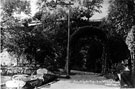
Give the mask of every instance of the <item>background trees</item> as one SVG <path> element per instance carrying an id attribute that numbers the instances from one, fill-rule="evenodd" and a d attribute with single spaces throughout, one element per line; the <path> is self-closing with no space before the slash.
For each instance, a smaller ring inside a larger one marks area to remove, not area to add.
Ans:
<path id="1" fill-rule="evenodd" d="M 121 37 L 123 37 L 123 39 L 128 46 L 128 48 L 130 51 L 131 60 L 130 63 L 130 65 L 132 61 L 133 64 L 131 69 L 133 69 L 132 77 L 134 77 L 135 72 L 134 69 L 135 71 L 134 65 L 135 67 L 134 51 L 134 33 L 135 17 L 135 13 L 134 15 L 135 9 L 135 1 L 133 0 L 127 0 L 129 1 L 123 0 L 114 0 L 110 2 L 110 8 L 108 17 L 108 21 L 112 24 L 113 29 L 116 29 L 113 31 L 119 34 L 120 34 Z M 132 85 L 135 85 L 135 81 L 134 83 L 135 80 L 133 80 L 134 84 Z"/>
<path id="2" fill-rule="evenodd" d="M 67 2 L 67 0 L 58 0 L 54 1 L 40 0 L 37 3 L 39 10 L 35 15 L 36 16 L 23 20 L 14 16 L 16 12 L 17 13 L 22 13 L 22 12 L 30 16 L 31 15 L 30 6 L 30 2 L 26 1 L 18 0 L 2 0 L 2 14 L 1 12 L 2 19 L 1 23 L 2 27 L 1 34 L 2 45 L 3 49 L 8 47 L 9 51 L 11 51 L 15 52 L 18 56 L 18 62 L 21 55 L 26 55 L 27 59 L 31 62 L 34 60 L 38 63 L 42 64 L 43 62 L 48 67 L 52 66 L 50 67 L 56 68 L 56 66 L 60 67 L 64 67 L 65 65 L 66 52 L 67 42 L 67 33 L 68 25 L 67 27 L 68 20 L 67 22 L 68 12 L 69 7 L 63 4 Z M 124 43 L 127 34 L 134 22 L 134 14 L 132 14 L 134 11 L 134 4 L 132 4 L 133 0 L 112 0 L 114 1 L 110 1 L 110 5 L 108 17 L 107 19 L 104 19 L 104 24 L 103 31 L 106 33 L 109 40 L 107 44 L 109 44 L 107 50 L 108 54 L 105 56 L 109 56 L 111 58 L 108 58 L 110 63 L 117 62 L 128 57 L 128 52 Z M 71 5 L 71 33 L 70 35 L 77 31 L 78 28 L 83 26 L 90 25 L 89 19 L 97 12 L 99 13 L 101 12 L 100 8 L 102 8 L 101 3 L 102 5 L 103 0 L 72 0 L 73 5 Z M 103 60 L 99 59 L 102 55 L 101 54 L 103 51 L 103 45 L 95 38 L 81 38 L 80 43 L 80 45 L 88 41 L 89 40 L 93 39 L 93 42 L 87 44 L 82 46 L 77 51 L 80 53 L 76 53 L 75 62 L 77 62 L 79 67 L 83 67 L 82 61 L 84 63 L 88 62 L 83 58 L 92 59 L 98 59 L 96 60 L 91 60 L 88 64 L 91 62 L 94 63 L 98 62 L 99 63 Z M 41 23 L 35 26 L 30 26 L 30 24 L 34 20 L 35 20 Z M 100 50 L 99 54 L 90 56 L 90 54 L 98 52 L 97 50 Z M 84 35 L 88 34 L 85 32 L 87 34 L 82 34 Z M 88 50 L 85 49 L 90 49 Z"/>
<path id="3" fill-rule="evenodd" d="M 30 14 L 30 8 L 29 3 L 28 1 L 14 0 L 10 1 L 12 0 L 1 0 L 1 11 L 2 9 L 1 16 L 1 45 L 2 51 L 5 47 L 6 48 L 10 49 L 10 51 L 13 51 L 18 54 L 18 58 L 23 52 L 24 47 L 25 49 L 24 43 L 21 42 L 25 40 L 24 39 L 23 37 L 27 36 L 26 35 L 25 29 L 21 27 L 20 18 L 17 18 L 13 15 L 16 13 L 21 13 L 23 12 L 27 14 Z"/>
<path id="4" fill-rule="evenodd" d="M 62 64 L 64 64 L 66 53 L 67 33 L 67 26 L 68 8 L 67 6 L 62 4 L 63 3 L 68 1 L 64 0 L 59 0 L 55 1 L 39 0 L 37 4 L 38 4 L 39 11 L 35 14 L 35 16 L 30 19 L 21 20 L 20 18 L 16 18 L 14 15 L 15 13 L 19 13 L 23 12 L 27 14 L 27 15 L 31 15 L 30 8 L 30 4 L 28 1 L 16 0 L 11 0 L 13 1 L 7 0 L 2 0 L 2 26 L 3 28 L 1 32 L 2 38 L 2 48 L 9 47 L 17 53 L 23 54 L 21 53 L 23 52 L 33 56 L 31 57 L 39 59 L 38 56 L 40 53 L 47 54 L 41 58 L 43 62 L 44 58 L 53 56 L 53 57 L 59 59 L 56 61 L 62 61 L 61 65 Z M 124 39 L 126 35 L 128 31 L 128 30 L 132 24 L 134 15 L 128 13 L 135 11 L 128 8 L 132 8 L 131 9 L 134 7 L 128 7 L 132 5 L 130 5 L 129 1 L 117 0 L 110 1 L 110 6 L 109 13 L 107 21 L 108 29 L 108 33 L 116 35 L 116 33 L 120 34 Z M 71 6 L 71 34 L 75 32 L 77 28 L 82 26 L 89 25 L 89 20 L 94 14 L 96 12 L 101 13 L 100 8 L 102 8 L 101 4 L 102 4 L 103 0 L 72 0 L 73 1 L 71 2 L 75 4 Z M 41 24 L 35 27 L 31 26 L 32 27 L 28 27 L 28 23 L 30 23 L 31 19 L 36 20 L 37 20 L 42 23 Z M 82 19 L 85 17 L 87 20 Z M 111 25 L 111 31 L 109 28 Z"/>
<path id="5" fill-rule="evenodd" d="M 31 21 L 30 19 L 21 20 L 21 19 L 14 17 L 14 13 L 19 13 L 23 12 L 29 15 L 30 15 L 30 11 L 29 2 L 20 0 L 13 0 L 12 2 L 10 1 L 3 2 L 3 6 L 2 7 L 3 11 L 2 18 L 2 27 L 7 27 L 2 30 L 3 34 L 2 36 L 3 40 L 3 48 L 7 47 L 11 50 L 16 52 L 19 56 L 18 57 L 22 54 L 26 54 L 27 55 L 27 59 L 31 60 L 34 59 L 38 61 L 36 62 L 42 63 L 47 61 L 52 60 L 52 62 L 57 61 L 59 65 L 63 67 L 65 62 L 66 53 L 67 39 L 67 26 L 68 8 L 67 6 L 62 4 L 63 3 L 68 1 L 64 0 L 60 0 L 56 2 L 52 0 L 53 1 L 48 2 L 47 0 L 40 0 L 38 1 L 38 5 L 39 11 L 31 19 L 35 20 L 37 20 L 42 24 L 35 26 L 37 27 L 29 26 L 31 27 L 28 26 Z M 81 27 L 86 25 L 90 25 L 89 20 L 94 14 L 96 12 L 101 13 L 100 8 L 102 8 L 101 3 L 102 5 L 103 0 L 92 0 L 94 1 L 88 0 L 82 0 L 84 1 L 78 0 L 72 0 L 73 1 L 71 2 L 75 4 L 71 6 L 71 34 L 75 32 L 78 27 Z M 82 57 L 82 53 L 78 54 Z M 83 19 L 85 16 L 86 20 Z M 11 34 L 7 36 L 6 34 Z M 23 26 L 23 27 L 20 26 L 24 25 Z M 22 3 L 21 5 L 19 4 Z"/>
<path id="6" fill-rule="evenodd" d="M 123 0 L 113 0 L 109 2 L 110 4 L 108 16 L 107 20 L 108 20 L 111 25 L 112 23 L 113 30 L 112 30 L 115 34 L 115 32 L 122 36 L 124 39 L 125 41 L 125 39 L 127 35 L 127 34 L 131 28 L 131 27 L 134 23 L 134 13 L 133 15 L 134 11 L 134 6 L 135 8 L 134 0 L 127 0 L 129 1 Z"/>
<path id="7" fill-rule="evenodd" d="M 67 32 L 67 23 L 68 11 L 68 7 L 62 3 L 66 3 L 66 1 L 58 0 L 56 2 L 54 1 L 49 2 L 45 0 L 42 0 L 38 2 L 39 8 L 40 8 L 39 12 L 36 13 L 35 18 L 36 20 L 36 18 L 42 22 L 42 28 L 44 32 L 42 32 L 46 35 L 48 34 L 49 36 L 47 37 L 51 38 L 56 46 L 55 45 L 57 52 L 57 53 L 59 56 L 60 61 L 58 59 L 58 61 L 63 64 L 65 58 L 66 56 Z M 104 1 L 102 0 L 94 0 L 92 1 L 88 0 L 84 0 L 83 2 L 76 0 L 74 0 L 71 2 L 75 4 L 71 6 L 71 35 L 75 30 L 76 32 L 76 28 L 86 25 L 89 25 L 89 21 L 88 20 L 86 21 L 82 19 L 82 17 L 86 17 L 88 19 L 92 16 L 94 12 L 100 12 L 101 4 Z M 86 1 L 90 3 L 88 5 L 86 2 Z M 61 61 L 63 61 L 63 62 L 60 62 Z"/>

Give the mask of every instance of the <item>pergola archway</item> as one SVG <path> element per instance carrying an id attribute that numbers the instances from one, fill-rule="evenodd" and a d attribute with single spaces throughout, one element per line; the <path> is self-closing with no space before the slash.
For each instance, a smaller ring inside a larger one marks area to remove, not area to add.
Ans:
<path id="1" fill-rule="evenodd" d="M 95 27 L 94 27 L 84 26 L 86 27 L 82 27 L 77 30 L 77 31 L 72 34 L 70 39 L 71 57 L 73 53 L 74 55 L 74 52 L 79 50 L 78 47 L 80 46 L 77 45 L 78 41 L 82 38 L 89 38 L 97 40 L 101 43 L 103 47 L 102 56 L 102 65 L 103 63 L 102 68 L 102 73 L 105 73 L 106 69 L 106 57 L 105 59 L 106 51 L 105 53 L 106 49 L 107 39 L 106 33 L 99 28 Z"/>
<path id="2" fill-rule="evenodd" d="M 117 62 L 117 63 L 121 61 L 129 58 L 129 54 L 130 54 L 126 44 L 125 43 L 123 39 L 118 36 L 111 36 L 109 35 L 108 37 L 108 33 L 106 33 L 101 29 L 103 28 L 92 27 L 87 26 L 79 28 L 76 32 L 75 32 L 71 35 L 70 42 L 70 57 L 72 57 L 73 53 L 75 56 L 75 52 L 79 51 L 80 49 L 79 50 L 80 45 L 77 45 L 80 39 L 83 38 L 87 38 L 89 39 L 86 39 L 88 42 L 90 37 L 90 39 L 94 39 L 99 42 L 102 46 L 103 47 L 102 52 L 102 58 L 101 56 L 102 62 L 101 60 L 102 64 L 102 73 L 105 73 L 106 71 L 107 62 L 110 60 L 114 61 L 112 62 Z M 83 43 L 83 42 L 80 43 L 86 44 L 86 42 Z M 110 58 L 105 58 L 107 57 L 112 57 Z"/>

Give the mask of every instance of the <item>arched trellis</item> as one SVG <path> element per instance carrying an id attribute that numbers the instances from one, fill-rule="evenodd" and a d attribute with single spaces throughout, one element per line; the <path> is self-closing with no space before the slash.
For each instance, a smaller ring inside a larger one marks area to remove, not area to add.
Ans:
<path id="1" fill-rule="evenodd" d="M 74 49 L 76 45 L 76 44 L 80 38 L 90 37 L 94 39 L 98 39 L 101 43 L 103 45 L 102 60 L 102 73 L 105 73 L 106 71 L 106 50 L 107 38 L 106 33 L 99 28 L 95 27 L 86 26 L 84 27 L 79 28 L 76 32 L 74 32 L 71 36 L 70 40 L 71 52 L 73 48 Z M 72 55 L 72 52 L 71 53 Z"/>
<path id="2" fill-rule="evenodd" d="M 103 31 L 102 28 L 93 27 L 85 26 L 86 27 L 82 27 L 80 28 L 75 32 L 71 35 L 70 42 L 70 49 L 71 53 L 70 51 L 71 55 L 76 51 L 76 50 L 74 49 L 77 48 L 77 46 L 76 48 L 79 39 L 82 38 L 86 38 L 90 37 L 92 39 L 98 39 L 98 41 L 102 44 L 103 48 L 102 56 L 101 60 L 102 58 L 102 73 L 105 73 L 106 71 L 106 61 L 107 63 L 109 59 L 110 60 L 117 63 L 121 61 L 129 58 L 129 50 L 128 50 L 127 46 L 122 38 L 119 38 L 121 37 L 117 35 L 115 36 L 109 36 L 111 35 L 107 36 L 109 35 Z M 79 50 L 78 48 L 77 50 L 77 51 Z M 105 58 L 108 57 L 109 57 L 109 58 Z M 75 50 L 75 51 L 72 51 L 74 50 Z M 111 57 L 111 60 L 110 58 Z"/>

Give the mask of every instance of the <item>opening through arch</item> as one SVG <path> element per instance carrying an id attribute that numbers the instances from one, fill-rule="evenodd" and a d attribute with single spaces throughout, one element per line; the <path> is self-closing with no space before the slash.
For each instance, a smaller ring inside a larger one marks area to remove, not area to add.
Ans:
<path id="1" fill-rule="evenodd" d="M 70 61 L 71 59 L 71 64 L 74 65 L 76 64 L 74 63 L 84 63 L 86 62 L 87 69 L 89 68 L 91 64 L 89 63 L 95 62 L 96 64 L 95 59 L 96 61 L 100 59 L 104 65 L 98 67 L 103 68 L 101 69 L 103 72 L 103 69 L 105 69 L 106 62 L 104 61 L 106 61 L 105 54 L 106 47 L 105 47 L 107 42 L 107 38 L 106 33 L 99 28 L 95 27 L 93 27 L 85 26 L 80 28 L 75 32 L 71 35 L 70 43 L 71 49 L 70 47 L 71 51 L 71 56 L 69 57 L 71 57 Z M 100 70 L 96 70 L 96 71 L 94 70 L 93 72 L 100 71 Z M 95 68 L 93 68 L 93 69 L 97 69 Z M 93 55 L 96 54 L 98 55 Z M 72 67 L 74 66 L 69 66 Z M 92 65 L 91 67 L 92 69 Z"/>

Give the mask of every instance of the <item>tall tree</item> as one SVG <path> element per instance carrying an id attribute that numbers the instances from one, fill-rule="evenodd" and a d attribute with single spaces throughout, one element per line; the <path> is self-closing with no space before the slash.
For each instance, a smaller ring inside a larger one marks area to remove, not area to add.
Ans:
<path id="1" fill-rule="evenodd" d="M 39 7 L 39 10 L 42 12 L 48 12 L 46 11 L 52 12 L 52 10 L 57 9 L 57 11 L 61 11 L 63 13 L 64 11 L 66 15 L 67 14 L 68 8 L 69 7 L 65 4 L 63 4 L 69 2 L 69 1 L 73 3 L 73 5 L 71 5 L 72 9 L 71 10 L 72 15 L 71 13 L 71 18 L 76 18 L 74 17 L 78 18 L 85 17 L 89 20 L 94 14 L 96 12 L 100 13 L 102 11 L 100 10 L 102 7 L 101 3 L 102 5 L 103 1 L 104 0 L 68 0 L 70 1 L 62 0 L 52 0 L 49 2 L 46 0 L 39 0 L 39 2 L 37 3 Z"/>
<path id="2" fill-rule="evenodd" d="M 120 34 L 126 42 L 130 51 L 132 60 L 135 61 L 134 54 L 134 40 L 135 42 L 134 37 L 134 27 L 132 28 L 133 25 L 135 25 L 135 1 L 133 0 L 114 0 L 110 1 L 110 8 L 109 10 L 108 21 L 112 24 L 114 31 Z M 133 72 L 132 76 L 133 75 L 135 74 L 135 70 L 134 72 L 135 68 L 134 67 L 135 65 L 133 61 Z M 135 81 L 134 79 L 133 81 Z M 135 83 L 134 84 L 135 86 Z"/>
<path id="3" fill-rule="evenodd" d="M 134 14 L 133 14 L 135 10 L 134 11 L 135 3 L 134 5 L 134 0 L 110 0 L 110 4 L 108 16 L 108 20 L 109 22 L 112 26 L 113 32 L 115 32 L 121 35 L 124 39 L 125 40 L 127 34 L 131 28 L 133 24 L 133 20 L 135 16 Z"/>
<path id="4" fill-rule="evenodd" d="M 67 35 L 67 25 L 68 9 L 69 9 L 67 5 L 63 4 L 69 2 L 66 0 L 52 0 L 49 2 L 46 0 L 39 0 L 38 4 L 39 6 L 39 11 L 35 16 L 35 18 L 37 18 L 42 22 L 43 32 L 49 31 L 51 33 L 49 33 L 52 38 L 57 46 L 58 47 L 56 47 L 58 51 L 57 51 L 62 58 L 60 59 L 64 59 L 66 55 L 66 51 Z M 91 0 L 93 1 L 88 0 L 86 1 L 89 1 L 89 4 L 88 4 L 85 2 L 86 0 L 71 0 L 71 2 L 75 5 L 71 5 L 71 26 L 73 26 L 72 28 L 77 28 L 81 26 L 80 23 L 82 23 L 83 20 L 81 20 L 83 16 L 84 17 L 89 18 L 94 15 L 94 12 L 100 12 L 101 4 L 104 1 L 102 0 Z M 71 35 L 75 30 L 76 29 L 71 29 Z M 74 26 L 73 25 L 74 23 Z"/>
<path id="5" fill-rule="evenodd" d="M 12 39 L 13 40 L 17 39 L 18 37 L 22 37 L 22 36 L 24 33 L 23 29 L 17 29 L 15 28 L 21 26 L 20 19 L 16 18 L 15 18 L 13 14 L 15 13 L 19 13 L 24 12 L 27 14 L 30 14 L 30 9 L 29 2 L 20 0 L 11 0 L 13 1 L 9 0 L 1 0 L 1 11 L 2 9 L 1 15 L 1 19 L 2 17 L 1 22 L 1 28 L 3 28 L 1 31 L 2 35 L 1 33 L 3 39 L 2 40 L 1 38 L 1 40 L 4 47 L 4 44 L 8 44 L 10 42 L 9 40 Z M 7 41 L 9 41 L 9 42 L 5 42 L 7 39 Z M 4 39 L 6 39 L 5 41 Z M 13 42 L 12 40 L 11 42 Z"/>
<path id="6" fill-rule="evenodd" d="M 24 12 L 26 14 L 30 14 L 30 2 L 29 2 L 26 0 L 22 1 L 24 0 L 11 0 L 13 1 L 9 0 L 1 0 L 1 4 L 2 14 L 1 12 L 2 20 L 2 24 L 3 26 L 5 22 L 10 21 L 10 18 L 14 18 L 15 20 L 14 16 L 14 12 L 15 13 L 21 14 L 19 13 Z"/>
<path id="7" fill-rule="evenodd" d="M 88 20 L 89 22 L 90 17 L 92 17 L 93 16 L 95 12 L 101 13 L 100 7 L 101 9 L 102 5 L 101 5 L 103 2 L 103 0 L 84 0 L 84 7 L 86 7 L 86 9 L 84 13 L 84 15 Z"/>
<path id="8" fill-rule="evenodd" d="M 135 34 L 134 36 L 135 32 L 135 26 L 133 26 L 131 30 L 129 32 L 126 38 L 126 43 L 128 46 L 129 51 L 130 49 L 131 61 L 133 62 L 132 67 L 134 68 L 131 68 L 132 72 L 131 70 L 132 73 L 133 85 L 135 88 L 135 78 L 134 80 L 135 74 Z"/>
<path id="9" fill-rule="evenodd" d="M 14 51 L 17 55 L 18 53 L 18 58 L 19 56 L 24 51 L 22 50 L 26 47 L 22 44 L 19 43 L 23 42 L 19 39 L 22 39 L 25 35 L 26 37 L 26 31 L 25 33 L 24 28 L 21 27 L 22 24 L 20 23 L 20 19 L 19 19 L 15 17 L 14 18 L 14 13 L 19 13 L 23 12 L 27 14 L 30 14 L 30 3 L 26 0 L 22 1 L 24 0 L 1 0 L 1 26 L 2 30 L 1 28 L 1 45 L 2 49 L 6 48 L 10 48 L 10 50 Z"/>

